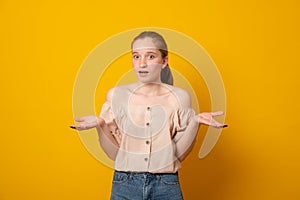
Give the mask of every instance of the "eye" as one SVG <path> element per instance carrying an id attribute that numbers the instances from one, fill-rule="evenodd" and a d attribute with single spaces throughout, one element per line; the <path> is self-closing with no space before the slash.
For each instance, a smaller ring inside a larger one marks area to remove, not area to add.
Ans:
<path id="1" fill-rule="evenodd" d="M 155 57 L 156 56 L 151 54 L 147 57 L 150 59 L 154 59 Z"/>
<path id="2" fill-rule="evenodd" d="M 138 55 L 133 55 L 133 57 L 132 55 L 133 59 L 139 59 L 141 57 Z"/>

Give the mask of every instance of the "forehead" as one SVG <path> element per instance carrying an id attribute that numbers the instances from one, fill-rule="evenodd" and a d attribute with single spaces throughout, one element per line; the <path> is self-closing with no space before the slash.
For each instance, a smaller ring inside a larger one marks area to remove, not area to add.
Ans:
<path id="1" fill-rule="evenodd" d="M 157 46 L 154 44 L 156 43 L 154 43 L 152 38 L 146 37 L 148 38 L 139 39 L 134 42 L 132 46 L 132 51 L 151 50 L 158 50 Z"/>

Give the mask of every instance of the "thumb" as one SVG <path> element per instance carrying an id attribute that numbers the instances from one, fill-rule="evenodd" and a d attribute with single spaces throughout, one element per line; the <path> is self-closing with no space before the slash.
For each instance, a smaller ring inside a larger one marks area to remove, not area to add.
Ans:
<path id="1" fill-rule="evenodd" d="M 219 116 L 224 115 L 224 112 L 222 111 L 215 111 L 217 112 L 212 112 L 212 116 L 214 117 L 215 116 Z"/>
<path id="2" fill-rule="evenodd" d="M 81 117 L 76 117 L 73 119 L 77 122 L 83 122 L 85 120 Z"/>

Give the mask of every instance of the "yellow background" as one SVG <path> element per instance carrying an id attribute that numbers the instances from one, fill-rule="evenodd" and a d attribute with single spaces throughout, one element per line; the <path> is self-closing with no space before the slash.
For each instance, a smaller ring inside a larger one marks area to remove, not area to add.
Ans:
<path id="1" fill-rule="evenodd" d="M 227 114 L 226 121 L 230 126 L 223 131 L 221 138 L 209 156 L 199 161 L 197 155 L 206 127 L 201 128 L 197 143 L 191 155 L 184 161 L 180 176 L 183 192 L 186 199 L 227 200 L 282 199 L 294 200 L 300 199 L 299 184 L 300 186 L 299 135 L 298 126 L 300 106 L 299 89 L 299 51 L 300 47 L 299 30 L 299 2 L 295 0 L 275 1 L 202 0 L 186 1 L 76 1 L 13 1 L 1 0 L 0 5 L 0 74 L 1 107 L 0 172 L 0 200 L 31 199 L 29 200 L 66 199 L 108 199 L 110 194 L 112 170 L 98 162 L 83 146 L 77 133 L 67 127 L 73 123 L 72 104 L 72 94 L 74 81 L 81 64 L 92 49 L 110 36 L 130 29 L 150 26 L 173 29 L 192 37 L 206 49 L 217 65 L 225 84 L 227 99 Z M 100 104 L 104 100 L 97 96 Z M 98 111 L 100 105 L 95 105 Z"/>

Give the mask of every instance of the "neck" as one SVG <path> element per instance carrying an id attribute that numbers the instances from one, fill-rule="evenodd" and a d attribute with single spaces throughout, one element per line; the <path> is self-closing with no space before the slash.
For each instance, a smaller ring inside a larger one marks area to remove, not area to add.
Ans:
<path id="1" fill-rule="evenodd" d="M 138 87 L 136 89 L 135 93 L 141 94 L 147 96 L 156 96 L 160 95 L 164 92 L 165 88 L 163 87 L 162 82 L 145 83 L 139 82 L 138 82 Z"/>

